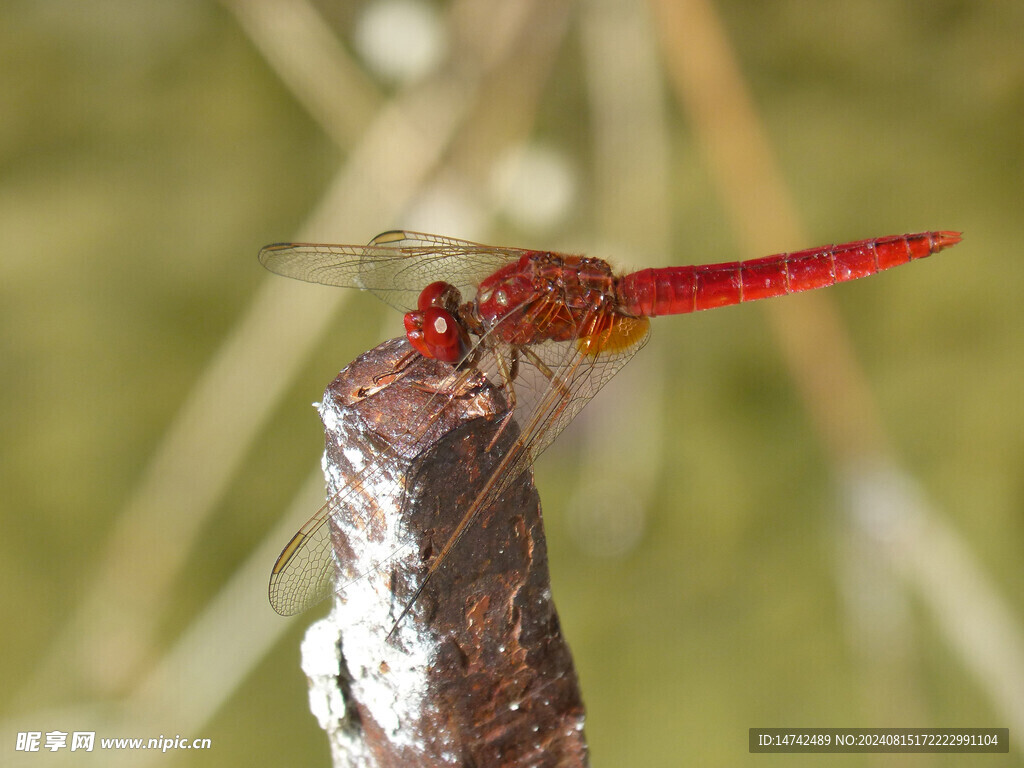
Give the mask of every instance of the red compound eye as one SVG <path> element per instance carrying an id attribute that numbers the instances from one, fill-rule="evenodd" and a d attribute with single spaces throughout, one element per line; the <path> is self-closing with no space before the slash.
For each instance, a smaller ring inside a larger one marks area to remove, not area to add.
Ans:
<path id="1" fill-rule="evenodd" d="M 468 349 L 468 338 L 465 332 L 450 312 L 439 307 L 430 307 L 424 311 L 423 331 L 425 344 L 433 351 L 432 357 L 445 362 L 454 363 L 460 360 Z"/>
<path id="2" fill-rule="evenodd" d="M 460 362 L 468 350 L 468 335 L 452 314 L 445 309 L 435 306 L 429 306 L 421 311 L 406 313 L 405 324 L 408 339 L 415 349 L 425 356 L 450 363 Z"/>
<path id="3" fill-rule="evenodd" d="M 445 309 L 454 316 L 461 300 L 461 295 L 457 288 L 449 283 L 442 281 L 437 281 L 425 287 L 421 292 L 418 299 L 418 310 L 424 311 L 431 307 L 439 307 Z"/>
<path id="4" fill-rule="evenodd" d="M 432 356 L 424 341 L 423 322 L 423 311 L 408 312 L 404 317 L 404 322 L 407 338 L 412 346 L 421 354 L 427 357 L 432 357 Z"/>

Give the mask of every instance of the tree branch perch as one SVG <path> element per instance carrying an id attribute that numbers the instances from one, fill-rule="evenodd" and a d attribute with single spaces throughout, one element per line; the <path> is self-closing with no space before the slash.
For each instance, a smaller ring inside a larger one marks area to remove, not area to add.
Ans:
<path id="1" fill-rule="evenodd" d="M 455 397 L 436 393 L 451 384 L 451 367 L 416 355 L 400 376 L 393 375 L 410 348 L 403 338 L 385 343 L 354 361 L 329 385 L 320 408 L 327 435 L 323 467 L 331 495 L 361 477 L 384 456 L 391 457 L 387 471 L 374 474 L 343 514 L 331 518 L 332 538 L 341 586 L 331 615 L 311 627 L 303 644 L 303 667 L 309 677 L 311 708 L 328 734 L 335 766 L 586 766 L 583 705 L 569 649 L 562 636 L 551 594 L 539 498 L 527 470 L 468 530 L 387 640 L 398 615 L 419 586 L 432 557 L 440 550 L 518 432 L 511 423 L 488 452 L 507 406 L 501 391 L 479 375 L 467 376 Z M 427 416 L 432 422 L 428 430 L 417 428 Z"/>

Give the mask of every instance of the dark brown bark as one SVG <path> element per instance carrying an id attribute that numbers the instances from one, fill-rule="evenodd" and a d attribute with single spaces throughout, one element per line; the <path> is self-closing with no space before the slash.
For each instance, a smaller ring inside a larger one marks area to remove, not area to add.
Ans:
<path id="1" fill-rule="evenodd" d="M 311 703 L 331 738 L 335 766 L 570 766 L 587 764 L 583 707 L 570 652 L 562 636 L 551 595 L 539 498 L 528 470 L 495 503 L 484 509 L 396 627 L 395 621 L 422 581 L 424 572 L 478 494 L 502 455 L 519 434 L 511 422 L 488 452 L 507 407 L 501 391 L 476 374 L 464 376 L 455 398 L 436 394 L 451 388 L 452 367 L 414 355 L 400 376 L 389 376 L 406 358 L 409 348 L 404 339 L 387 342 L 351 363 L 328 388 L 320 409 L 327 430 L 324 468 L 331 494 L 355 481 L 383 459 L 391 468 L 373 475 L 346 510 L 332 519 L 332 541 L 342 570 L 333 613 L 311 629 L 302 652 L 311 683 Z"/>

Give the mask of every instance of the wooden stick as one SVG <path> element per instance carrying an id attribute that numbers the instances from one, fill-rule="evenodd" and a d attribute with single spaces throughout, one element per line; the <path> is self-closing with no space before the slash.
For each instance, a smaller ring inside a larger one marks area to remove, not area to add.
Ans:
<path id="1" fill-rule="evenodd" d="M 452 388 L 452 366 L 416 356 L 398 375 L 392 375 L 410 349 L 404 339 L 395 339 L 373 349 L 349 365 L 329 387 L 319 408 L 326 428 L 325 474 L 332 494 L 361 477 L 366 487 L 331 519 L 333 548 L 339 564 L 339 589 L 331 615 L 309 628 L 303 647 L 303 665 L 311 684 L 310 706 L 329 736 L 335 766 L 586 766 L 583 705 L 569 649 L 562 636 L 551 595 L 539 498 L 527 471 L 469 529 L 396 628 L 394 622 L 418 587 L 431 558 L 438 552 L 518 431 L 509 427 L 487 451 L 507 407 L 501 391 L 475 372 L 461 377 L 456 396 L 436 394 Z M 367 472 L 384 460 L 387 471 Z"/>

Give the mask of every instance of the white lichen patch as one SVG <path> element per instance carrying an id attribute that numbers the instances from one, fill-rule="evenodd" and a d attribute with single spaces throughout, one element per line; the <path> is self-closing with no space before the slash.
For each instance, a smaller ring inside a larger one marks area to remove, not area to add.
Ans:
<path id="1" fill-rule="evenodd" d="M 306 637 L 309 642 L 333 643 L 341 636 L 341 652 L 353 700 L 359 703 L 362 718 L 371 718 L 387 735 L 390 742 L 423 753 L 426 747 L 416 739 L 428 729 L 419 726 L 430 714 L 424 711 L 429 671 L 438 654 L 438 642 L 433 633 L 416 622 L 416 606 L 398 627 L 389 641 L 388 634 L 404 606 L 391 592 L 394 571 L 405 571 L 418 564 L 418 551 L 408 543 L 408 535 L 402 522 L 405 462 L 389 461 L 372 447 L 380 442 L 369 427 L 326 398 L 319 412 L 327 428 L 328 449 L 322 461 L 330 495 L 344 488 L 343 502 L 334 513 L 334 524 L 349 542 L 353 561 L 339 564 L 340 574 L 334 610 L 324 622 L 334 627 L 333 637 L 327 632 Z M 318 709 L 328 716 L 346 711 L 323 696 Z"/>
<path id="2" fill-rule="evenodd" d="M 310 709 L 323 729 L 328 729 L 346 716 L 346 704 L 337 685 L 337 680 L 340 674 L 340 658 L 337 646 L 337 628 L 328 618 L 315 623 L 309 627 L 301 646 L 302 668 L 309 681 L 309 691 Z"/>

